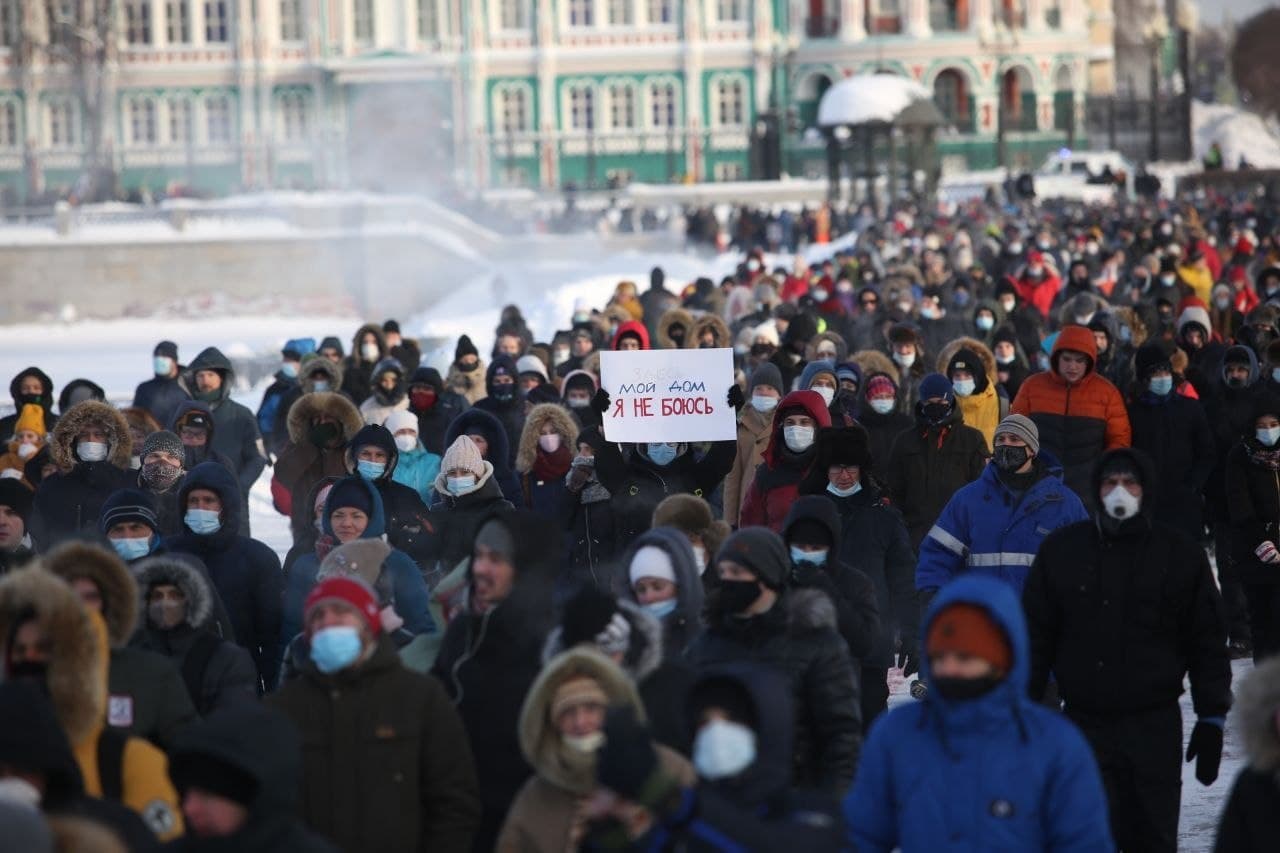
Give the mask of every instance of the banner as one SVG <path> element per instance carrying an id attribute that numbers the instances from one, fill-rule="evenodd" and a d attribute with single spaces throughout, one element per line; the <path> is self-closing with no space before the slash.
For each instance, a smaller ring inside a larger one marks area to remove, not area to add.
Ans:
<path id="1" fill-rule="evenodd" d="M 600 354 L 601 385 L 611 396 L 610 410 L 603 417 L 604 436 L 611 442 L 638 443 L 718 441 L 736 439 L 736 413 L 726 400 L 734 378 L 732 348 L 631 351 L 605 351 Z"/>

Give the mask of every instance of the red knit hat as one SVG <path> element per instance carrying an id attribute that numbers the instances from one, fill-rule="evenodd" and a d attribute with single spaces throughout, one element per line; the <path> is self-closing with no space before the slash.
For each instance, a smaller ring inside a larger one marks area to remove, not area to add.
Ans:
<path id="1" fill-rule="evenodd" d="M 381 622 L 375 593 L 367 584 L 353 576 L 332 576 L 315 585 L 307 597 L 304 606 L 304 618 L 315 606 L 324 601 L 340 601 L 355 609 L 364 619 L 372 635 L 377 638 L 381 630 Z"/>
<path id="2" fill-rule="evenodd" d="M 969 603 L 955 603 L 944 608 L 938 612 L 930 626 L 926 639 L 926 654 L 931 658 L 946 652 L 951 652 L 973 656 L 988 661 L 999 673 L 1007 673 L 1012 665 L 1012 651 L 1005 633 L 984 608 Z"/>

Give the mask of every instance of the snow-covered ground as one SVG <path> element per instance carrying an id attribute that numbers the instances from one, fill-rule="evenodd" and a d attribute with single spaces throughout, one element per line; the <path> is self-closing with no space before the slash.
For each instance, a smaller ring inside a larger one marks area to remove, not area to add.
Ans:
<path id="1" fill-rule="evenodd" d="M 1268 121 L 1238 106 L 1192 101 L 1192 127 L 1194 155 L 1198 162 L 1205 156 L 1215 142 L 1219 145 L 1227 168 L 1234 169 L 1243 154 L 1255 168 L 1280 168 L 1280 134 L 1274 121 Z"/>

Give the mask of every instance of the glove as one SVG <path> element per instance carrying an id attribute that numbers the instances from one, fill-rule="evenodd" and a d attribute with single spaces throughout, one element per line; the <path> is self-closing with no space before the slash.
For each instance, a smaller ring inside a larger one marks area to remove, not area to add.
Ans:
<path id="1" fill-rule="evenodd" d="M 1203 786 L 1209 786 L 1217 779 L 1223 748 L 1224 731 L 1221 726 L 1211 722 L 1197 721 L 1190 736 L 1186 754 L 1186 762 L 1196 759 L 1196 778 Z"/>
<path id="2" fill-rule="evenodd" d="M 738 384 L 734 383 L 729 388 L 727 398 L 728 404 L 736 411 L 741 411 L 745 403 L 745 397 L 741 388 Z"/>
<path id="3" fill-rule="evenodd" d="M 603 416 L 608 412 L 611 402 L 609 393 L 602 388 L 596 392 L 591 401 L 591 408 Z"/>
<path id="4" fill-rule="evenodd" d="M 1272 541 L 1265 541 L 1255 549 L 1255 554 L 1263 563 L 1273 563 L 1280 562 L 1280 552 Z"/>
<path id="5" fill-rule="evenodd" d="M 658 772 L 658 758 L 648 731 L 638 720 L 633 709 L 629 707 L 615 707 L 608 711 L 603 730 L 605 741 L 598 751 L 596 761 L 596 775 L 598 783 L 629 800 L 643 803 L 642 798 L 651 786 L 651 781 Z"/>
<path id="6" fill-rule="evenodd" d="M 926 683 L 922 681 L 918 680 L 910 684 L 909 692 L 912 698 L 918 700 L 922 700 L 927 696 L 928 690 Z"/>

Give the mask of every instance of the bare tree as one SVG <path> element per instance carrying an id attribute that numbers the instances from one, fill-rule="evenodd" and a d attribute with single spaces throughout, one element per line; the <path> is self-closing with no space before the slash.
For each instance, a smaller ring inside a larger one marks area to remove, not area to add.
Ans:
<path id="1" fill-rule="evenodd" d="M 42 58 L 52 72 L 65 72 L 80 109 L 84 154 L 81 179 L 76 194 L 85 202 L 109 196 L 114 191 L 115 173 L 107 130 L 113 114 L 109 76 L 116 60 L 117 45 L 120 37 L 120 0 L 44 0 L 38 7 L 33 3 L 23 31 L 22 62 L 33 63 L 38 58 Z"/>
<path id="2" fill-rule="evenodd" d="M 1280 8 L 1271 8 L 1252 17 L 1240 25 L 1230 54 L 1231 72 L 1242 101 L 1256 111 L 1267 116 L 1280 116 L 1280 64 L 1275 61 L 1276 46 L 1280 39 Z"/>

